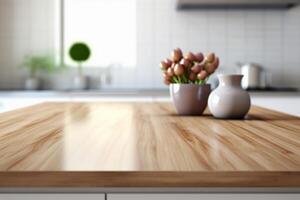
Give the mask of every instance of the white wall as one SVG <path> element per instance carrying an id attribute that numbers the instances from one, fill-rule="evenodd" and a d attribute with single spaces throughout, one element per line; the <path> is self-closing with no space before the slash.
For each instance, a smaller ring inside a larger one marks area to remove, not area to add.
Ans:
<path id="1" fill-rule="evenodd" d="M 152 77 L 153 82 L 155 87 L 161 87 L 160 72 L 158 68 L 155 68 L 160 60 L 166 56 L 169 56 L 170 49 L 177 47 L 181 47 L 186 51 L 214 51 L 221 57 L 221 67 L 227 71 L 231 71 L 235 69 L 235 64 L 237 61 L 246 62 L 254 61 L 262 64 L 269 71 L 273 74 L 272 81 L 274 85 L 300 87 L 300 81 L 300 6 L 286 11 L 274 10 L 225 10 L 193 11 L 179 12 L 174 9 L 175 5 L 175 0 L 139 0 L 138 3 L 138 41 L 138 51 L 139 65 L 144 67 Z"/>
<path id="2" fill-rule="evenodd" d="M 132 69 L 114 68 L 110 70 L 113 77 L 112 84 L 103 87 L 124 88 L 164 88 L 161 79 L 161 75 L 158 64 L 162 59 L 168 56 L 173 48 L 180 47 L 187 51 L 214 51 L 220 56 L 222 68 L 226 71 L 232 71 L 235 66 L 235 62 L 240 61 L 244 62 L 255 61 L 262 64 L 273 73 L 273 81 L 275 85 L 300 87 L 299 69 L 300 65 L 300 6 L 286 11 L 262 10 L 241 10 L 197 11 L 179 12 L 175 10 L 175 0 L 137 0 L 137 67 Z M 18 67 L 25 54 L 41 51 L 48 51 L 54 48 L 55 39 L 54 14 L 54 0 L 0 0 L 0 7 L 0 85 L 0 89 L 15 88 L 22 88 L 24 78 L 26 73 Z M 68 89 L 72 84 L 72 77 L 75 73 L 74 69 L 45 77 L 45 88 Z M 102 69 L 86 69 L 86 73 L 92 77 L 92 88 L 99 88 Z"/>
<path id="3" fill-rule="evenodd" d="M 53 12 L 54 0 L 0 0 L 0 67 L 1 71 L 0 76 L 0 88 L 5 89 L 22 88 L 25 74 L 24 70 L 20 66 L 25 55 L 28 55 L 34 53 L 41 53 L 52 52 L 54 47 L 54 25 L 53 20 L 54 14 Z"/>

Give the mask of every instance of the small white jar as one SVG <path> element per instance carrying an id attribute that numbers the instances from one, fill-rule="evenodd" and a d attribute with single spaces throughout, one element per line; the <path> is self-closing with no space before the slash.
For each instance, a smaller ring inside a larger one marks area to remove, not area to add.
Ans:
<path id="1" fill-rule="evenodd" d="M 36 78 L 27 78 L 25 81 L 25 89 L 28 90 L 38 90 L 40 86 L 40 80 Z"/>
<path id="2" fill-rule="evenodd" d="M 75 76 L 73 80 L 73 89 L 76 90 L 83 90 L 87 89 L 87 83 L 88 81 L 86 76 L 82 75 L 77 75 L 79 76 Z"/>
<path id="3" fill-rule="evenodd" d="M 250 96 L 246 91 L 242 89 L 241 85 L 241 81 L 244 75 L 234 74 L 230 74 L 228 75 L 218 75 L 219 82 L 219 86 L 210 94 L 208 101 L 208 105 L 210 110 L 214 117 L 218 118 L 227 119 L 235 119 L 244 118 L 248 112 L 250 108 L 251 104 Z"/>

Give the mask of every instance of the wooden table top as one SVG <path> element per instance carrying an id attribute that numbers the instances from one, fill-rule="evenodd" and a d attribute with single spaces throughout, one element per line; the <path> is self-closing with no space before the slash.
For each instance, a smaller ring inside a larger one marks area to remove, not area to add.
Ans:
<path id="1" fill-rule="evenodd" d="M 300 118 L 257 107 L 252 108 L 246 120 L 217 120 L 207 113 L 200 117 L 176 116 L 173 106 L 169 103 L 116 103 L 45 103 L 5 113 L 0 114 L 0 187 L 280 187 L 300 187 Z"/>

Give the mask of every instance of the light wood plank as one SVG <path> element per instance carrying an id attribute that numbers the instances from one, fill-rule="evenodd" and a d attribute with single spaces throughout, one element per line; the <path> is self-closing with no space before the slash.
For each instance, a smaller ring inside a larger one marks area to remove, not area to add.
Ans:
<path id="1" fill-rule="evenodd" d="M 122 186 L 126 185 L 125 181 L 132 186 L 259 186 L 300 186 L 300 119 L 296 117 L 253 106 L 246 120 L 216 120 L 207 112 L 201 117 L 177 116 L 172 105 L 168 103 L 94 103 L 46 103 L 1 114 L 0 119 L 0 179 L 0 186 L 35 186 L 39 180 L 35 178 L 46 179 L 44 183 L 40 182 L 39 186 L 59 185 L 108 186 Z M 75 177 L 83 182 L 68 182 Z M 117 174 L 122 180 L 112 180 Z M 112 182 L 103 182 L 107 178 L 111 178 Z M 202 180 L 205 176 L 209 180 Z M 128 174 L 135 176 L 130 178 Z M 21 177 L 25 180 L 20 182 Z M 93 180 L 97 178 L 102 180 Z"/>

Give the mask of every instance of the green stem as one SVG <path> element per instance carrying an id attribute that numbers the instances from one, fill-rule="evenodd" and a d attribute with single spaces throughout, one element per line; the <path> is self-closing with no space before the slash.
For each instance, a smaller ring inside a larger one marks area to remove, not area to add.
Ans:
<path id="1" fill-rule="evenodd" d="M 172 79 L 173 82 L 175 83 L 179 83 L 175 76 L 173 76 Z"/>
<path id="2" fill-rule="evenodd" d="M 36 71 L 37 71 L 35 66 L 31 68 L 30 73 L 30 78 L 35 78 L 36 76 Z"/>
<path id="3" fill-rule="evenodd" d="M 182 75 L 182 80 L 183 78 L 184 83 L 188 83 L 188 80 L 185 75 Z"/>
<path id="4" fill-rule="evenodd" d="M 82 76 L 82 63 L 80 61 L 78 64 L 78 72 L 79 76 Z"/>
<path id="5" fill-rule="evenodd" d="M 196 83 L 200 85 L 203 84 L 203 80 L 198 79 L 197 81 L 198 82 Z"/>
<path id="6" fill-rule="evenodd" d="M 179 75 L 178 78 L 179 83 L 182 83 L 181 77 Z"/>

